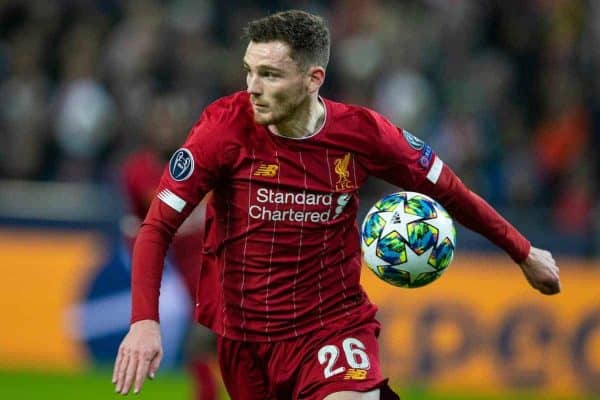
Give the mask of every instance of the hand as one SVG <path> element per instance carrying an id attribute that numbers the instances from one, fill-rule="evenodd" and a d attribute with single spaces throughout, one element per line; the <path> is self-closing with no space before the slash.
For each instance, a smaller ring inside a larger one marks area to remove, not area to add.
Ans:
<path id="1" fill-rule="evenodd" d="M 140 391 L 146 377 L 153 379 L 162 359 L 163 354 L 159 323 L 153 320 L 142 320 L 132 324 L 128 333 L 123 340 L 119 348 L 114 367 L 112 379 L 112 383 L 115 384 L 115 392 L 122 394 L 128 394 L 133 382 L 134 394 Z"/>
<path id="2" fill-rule="evenodd" d="M 559 293 L 561 289 L 559 275 L 559 269 L 550 252 L 532 246 L 529 255 L 523 262 L 519 264 L 524 274 L 531 286 L 538 290 L 543 294 L 550 295 Z"/>

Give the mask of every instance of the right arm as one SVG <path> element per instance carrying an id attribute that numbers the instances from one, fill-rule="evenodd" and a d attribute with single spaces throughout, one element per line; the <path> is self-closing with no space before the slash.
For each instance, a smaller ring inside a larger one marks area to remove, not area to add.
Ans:
<path id="1" fill-rule="evenodd" d="M 134 393 L 138 393 L 146 377 L 153 378 L 162 358 L 162 350 L 159 321 L 159 294 L 165 256 L 175 232 L 208 191 L 213 188 L 220 170 L 222 149 L 219 142 L 218 128 L 211 120 L 208 108 L 193 129 L 183 147 L 175 152 L 164 172 L 145 219 L 137 236 L 132 259 L 132 310 L 130 330 L 121 343 L 115 362 L 112 380 L 118 393 L 127 394 L 133 384 Z"/>
<path id="2" fill-rule="evenodd" d="M 156 197 L 152 202 L 147 216 L 138 234 L 134 247 L 132 265 L 132 310 L 130 330 L 123 340 L 118 350 L 112 378 L 117 393 L 127 394 L 132 384 L 134 393 L 138 393 L 146 377 L 153 378 L 160 364 L 163 354 L 160 332 L 158 306 L 159 294 L 165 256 L 170 243 L 177 229 L 185 219 L 186 215 L 175 211 Z"/>

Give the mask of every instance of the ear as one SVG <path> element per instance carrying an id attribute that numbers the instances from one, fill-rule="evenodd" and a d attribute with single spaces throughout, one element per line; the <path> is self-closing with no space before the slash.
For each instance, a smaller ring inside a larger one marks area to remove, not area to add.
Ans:
<path id="1" fill-rule="evenodd" d="M 307 73 L 307 84 L 308 92 L 312 94 L 318 91 L 324 82 L 325 76 L 325 69 L 320 66 L 314 66 L 310 67 Z"/>

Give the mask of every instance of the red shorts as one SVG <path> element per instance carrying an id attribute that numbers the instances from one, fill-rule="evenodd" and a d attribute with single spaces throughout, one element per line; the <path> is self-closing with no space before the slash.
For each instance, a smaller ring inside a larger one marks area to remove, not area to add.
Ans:
<path id="1" fill-rule="evenodd" d="M 377 338 L 380 326 L 378 321 L 374 320 L 354 326 L 350 325 L 348 320 L 336 322 L 318 331 L 293 339 L 271 343 L 253 342 L 243 342 L 220 337 L 218 341 L 218 352 L 222 376 L 226 387 L 232 400 L 252 400 L 303 399 L 320 400 L 332 393 L 343 391 L 367 392 L 377 388 L 381 388 L 381 399 L 400 399 L 391 390 L 381 372 L 379 359 Z"/>

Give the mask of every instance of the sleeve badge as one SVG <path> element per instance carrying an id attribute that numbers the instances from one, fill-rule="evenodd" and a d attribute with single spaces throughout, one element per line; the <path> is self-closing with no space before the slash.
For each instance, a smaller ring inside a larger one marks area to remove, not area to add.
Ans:
<path id="1" fill-rule="evenodd" d="M 194 161 L 192 153 L 188 149 L 180 148 L 173 154 L 170 160 L 169 165 L 169 172 L 172 179 L 178 182 L 183 181 L 187 179 L 192 175 L 194 168 Z"/>

